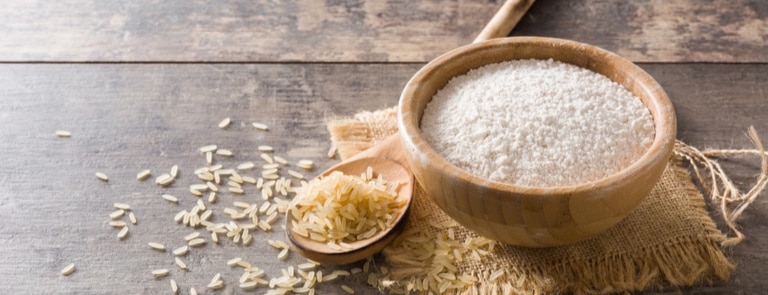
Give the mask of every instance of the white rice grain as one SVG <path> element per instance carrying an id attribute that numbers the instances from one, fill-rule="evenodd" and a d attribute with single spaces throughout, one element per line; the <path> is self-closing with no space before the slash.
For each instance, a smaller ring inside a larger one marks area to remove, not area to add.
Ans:
<path id="1" fill-rule="evenodd" d="M 202 238 L 195 238 L 197 239 L 190 240 L 188 243 L 189 246 L 192 247 L 197 247 L 202 246 L 207 242 Z"/>
<path id="2" fill-rule="evenodd" d="M 137 180 L 142 181 L 146 179 L 151 175 L 151 172 L 148 168 L 147 170 L 139 171 L 141 172 L 137 173 L 136 178 Z"/>
<path id="3" fill-rule="evenodd" d="M 167 194 L 163 194 L 162 197 L 165 200 L 172 203 L 178 203 L 178 199 L 175 196 Z"/>
<path id="4" fill-rule="evenodd" d="M 56 135 L 61 138 L 67 138 L 71 137 L 71 132 L 63 130 L 59 130 L 55 132 Z"/>
<path id="5" fill-rule="evenodd" d="M 111 221 L 109 222 L 110 226 L 111 226 L 115 228 L 122 228 L 126 226 L 126 223 L 123 221 Z"/>
<path id="6" fill-rule="evenodd" d="M 266 145 L 261 145 L 257 147 L 258 150 L 262 152 L 273 152 L 273 147 Z"/>
<path id="7" fill-rule="evenodd" d="M 95 175 L 97 178 L 103 181 L 107 182 L 108 180 L 108 176 L 105 174 L 101 172 L 96 172 Z"/>
<path id="8" fill-rule="evenodd" d="M 124 239 L 127 235 L 129 231 L 129 228 L 127 227 L 125 227 L 121 229 L 120 232 L 118 232 L 117 236 L 119 240 L 120 240 Z"/>
<path id="9" fill-rule="evenodd" d="M 67 276 L 75 272 L 75 264 L 73 263 L 68 265 L 60 271 L 62 275 Z"/>
<path id="10" fill-rule="evenodd" d="M 188 242 L 189 241 L 193 239 L 197 238 L 201 235 L 200 234 L 199 232 L 194 232 L 184 237 L 184 240 Z"/>
<path id="11" fill-rule="evenodd" d="M 255 166 L 255 164 L 254 163 L 249 161 L 250 162 L 245 162 L 238 165 L 237 168 L 239 170 L 249 170 L 254 168 Z"/>
<path id="12" fill-rule="evenodd" d="M 114 220 L 123 217 L 125 213 L 125 210 L 119 209 L 109 214 L 109 217 Z"/>
<path id="13" fill-rule="evenodd" d="M 254 122 L 252 124 L 254 128 L 259 129 L 257 130 L 267 131 L 269 129 L 267 125 L 262 123 Z"/>
<path id="14" fill-rule="evenodd" d="M 187 267 L 186 263 L 179 258 L 180 257 L 175 257 L 175 262 L 178 267 L 182 270 L 186 270 L 187 268 Z"/>
<path id="15" fill-rule="evenodd" d="M 233 155 L 232 151 L 225 149 L 219 149 L 215 151 L 216 155 L 218 155 L 222 156 L 231 157 Z"/>
<path id="16" fill-rule="evenodd" d="M 287 165 L 288 163 L 289 162 L 285 159 L 279 156 L 274 156 L 273 158 L 275 162 L 280 164 L 283 165 Z"/>
<path id="17" fill-rule="evenodd" d="M 154 269 L 156 270 L 152 270 L 151 274 L 156 278 L 161 278 L 166 276 L 169 274 L 169 270 L 167 269 Z"/>
<path id="18" fill-rule="evenodd" d="M 297 179 L 304 179 L 304 175 L 298 172 L 292 170 L 288 170 L 288 173 L 293 177 Z"/>
<path id="19" fill-rule="evenodd" d="M 230 126 L 231 122 L 231 119 L 228 117 L 218 123 L 218 128 L 225 129 Z"/>
<path id="20" fill-rule="evenodd" d="M 261 153 L 260 156 L 263 160 L 270 164 L 273 164 L 274 162 L 273 158 L 269 155 L 264 153 Z"/>
<path id="21" fill-rule="evenodd" d="M 187 254 L 189 249 L 189 247 L 185 245 L 177 248 L 172 251 L 173 255 L 176 256 L 183 256 Z"/>
<path id="22" fill-rule="evenodd" d="M 160 243 L 153 242 L 149 242 L 148 245 L 150 248 L 159 251 L 164 252 L 166 249 L 164 245 Z"/>
<path id="23" fill-rule="evenodd" d="M 179 289 L 178 285 L 174 279 L 172 279 L 170 280 L 171 290 L 173 294 L 177 294 Z"/>

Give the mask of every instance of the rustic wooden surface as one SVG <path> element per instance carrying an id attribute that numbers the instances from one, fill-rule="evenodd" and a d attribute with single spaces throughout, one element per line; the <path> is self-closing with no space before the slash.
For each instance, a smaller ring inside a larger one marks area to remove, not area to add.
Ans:
<path id="1" fill-rule="evenodd" d="M 330 1 L 300 0 L 280 1 L 260 0 L 256 1 L 156 0 L 120 1 L 37 0 L 33 1 L 3 1 L 0 5 L 0 60 L 5 61 L 238 61 L 425 62 L 448 50 L 471 42 L 502 2 L 481 0 L 446 0 Z M 760 0 L 661 1 L 657 0 L 624 1 L 606 0 L 537 0 L 512 35 L 535 35 L 566 38 L 593 44 L 617 52 L 634 61 L 653 62 L 703 61 L 708 62 L 768 62 L 768 4 Z"/>
<path id="2" fill-rule="evenodd" d="M 338 162 L 325 156 L 330 144 L 324 124 L 327 119 L 395 105 L 404 83 L 426 61 L 454 47 L 470 42 L 500 5 L 500 1 L 461 0 L 371 1 L 226 1 L 66 1 L 38 0 L 0 2 L 0 153 L 5 154 L 6 173 L 0 174 L 0 252 L 0 290 L 5 294 L 169 294 L 168 279 L 153 279 L 150 270 L 168 267 L 185 294 L 191 285 L 201 292 L 216 273 L 223 274 L 227 288 L 214 294 L 240 293 L 235 283 L 241 272 L 229 268 L 224 261 L 240 256 L 278 277 L 281 269 L 305 261 L 293 252 L 286 262 L 276 261 L 277 252 L 264 241 L 283 238 L 282 230 L 257 234 L 251 247 L 236 246 L 228 241 L 194 250 L 185 258 L 190 271 L 177 271 L 170 254 L 149 250 L 146 243 L 154 240 L 172 248 L 183 244 L 183 236 L 193 231 L 171 221 L 177 211 L 191 208 L 195 200 L 186 187 L 196 180 L 191 171 L 206 164 L 196 149 L 212 142 L 236 152 L 232 159 L 216 158 L 230 167 L 247 160 L 259 161 L 256 145 L 269 144 L 288 160 L 307 158 L 316 161 L 316 169 L 305 174 L 309 177 Z M 598 45 L 636 61 L 661 83 L 677 108 L 680 139 L 699 148 L 752 148 L 745 131 L 752 124 L 768 142 L 768 50 L 768 3 L 757 0 L 668 1 L 538 0 L 511 35 L 536 35 L 566 38 Z M 765 192 L 743 215 L 739 222 L 747 240 L 723 251 L 738 265 L 731 279 L 713 286 L 695 286 L 682 292 L 699 294 L 762 293 L 768 288 L 768 215 L 768 201 Z M 131 203 L 140 222 L 122 242 L 108 223 L 113 202 Z M 134 179 L 138 171 L 151 168 L 155 177 L 176 163 L 182 174 L 174 185 L 165 189 Z M 739 185 L 750 185 L 758 171 L 758 161 L 749 157 L 726 166 Z M 319 286 L 318 294 L 341 294 L 341 283 L 357 288 L 360 294 L 378 294 L 366 285 L 362 276 Z M 239 198 L 225 193 L 214 207 L 220 209 L 237 200 L 258 200 L 252 193 Z M 58 273 L 68 263 L 75 263 L 78 271 L 66 278 Z M 168 192 L 180 198 L 180 205 L 168 204 L 158 196 Z M 271 125 L 269 132 L 260 132 L 248 125 L 256 120 Z M 225 116 L 234 119 L 231 128 L 223 131 L 215 126 Z M 71 130 L 72 138 L 56 138 L 55 130 Z M 96 179 L 97 170 L 110 176 L 107 184 Z M 711 208 L 713 219 L 721 219 L 716 208 Z"/>
<path id="3" fill-rule="evenodd" d="M 155 240 L 173 248 L 183 244 L 182 236 L 194 231 L 176 224 L 171 219 L 181 209 L 191 209 L 197 198 L 188 193 L 188 185 L 196 181 L 191 171 L 206 164 L 196 148 L 213 143 L 236 153 L 232 159 L 216 158 L 230 167 L 249 159 L 261 164 L 255 145 L 274 145 L 276 153 L 290 160 L 313 159 L 318 165 L 308 176 L 318 173 L 337 161 L 325 157 L 330 146 L 323 122 L 330 117 L 396 105 L 399 89 L 420 65 L 358 64 L 281 65 L 93 64 L 22 64 L 0 66 L 0 92 L 5 101 L 0 106 L 0 153 L 6 155 L 7 172 L 0 176 L 5 188 L 0 198 L 0 245 L 5 257 L 0 262 L 1 287 L 8 294 L 109 294 L 155 294 L 169 291 L 168 279 L 153 279 L 150 270 L 163 267 L 173 270 L 171 276 L 184 287 L 195 286 L 200 291 L 218 271 L 225 277 L 226 289 L 215 294 L 239 292 L 235 282 L 241 273 L 226 266 L 225 261 L 239 256 L 279 277 L 281 269 L 305 261 L 294 253 L 286 262 L 276 261 L 277 252 L 264 241 L 283 238 L 282 230 L 255 234 L 256 241 L 249 247 L 235 246 L 229 241 L 192 250 L 186 260 L 190 271 L 177 271 L 171 255 L 150 250 L 145 243 Z M 680 138 L 697 147 L 751 148 L 744 131 L 753 124 L 764 138 L 768 138 L 768 121 L 762 119 L 767 112 L 768 67 L 761 65 L 681 65 L 648 64 L 644 66 L 667 89 L 678 111 Z M 741 221 L 747 241 L 725 251 L 739 265 L 731 280 L 716 287 L 697 287 L 690 291 L 719 293 L 728 291 L 759 292 L 768 288 L 765 278 L 768 258 L 764 245 L 768 244 L 768 200 L 763 197 L 747 210 Z M 107 222 L 114 202 L 130 203 L 139 221 L 126 240 L 119 241 Z M 175 164 L 180 165 L 180 179 L 168 189 L 159 188 L 149 180 L 141 183 L 134 178 L 138 171 L 151 168 L 155 177 Z M 260 198 L 246 187 L 246 196 L 238 197 L 224 193 L 213 207 L 219 210 L 237 200 L 254 202 Z M 756 171 L 755 165 L 734 166 L 737 182 L 750 183 Z M 358 277 L 342 281 L 366 294 L 376 294 Z M 69 277 L 60 276 L 59 270 L 69 263 L 76 263 L 78 271 Z M 321 294 L 339 294 L 339 283 L 320 285 Z M 179 196 L 180 204 L 172 205 L 159 198 L 163 192 Z M 271 126 L 269 132 L 259 132 L 248 124 L 258 120 Z M 228 130 L 218 129 L 217 122 L 229 116 L 234 122 Z M 99 170 L 111 177 L 108 183 L 100 182 L 93 174 Z M 71 130 L 72 138 L 56 138 L 55 130 Z"/>

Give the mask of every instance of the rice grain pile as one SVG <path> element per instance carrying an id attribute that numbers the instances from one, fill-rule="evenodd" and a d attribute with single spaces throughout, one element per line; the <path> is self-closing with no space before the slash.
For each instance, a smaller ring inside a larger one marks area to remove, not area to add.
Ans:
<path id="1" fill-rule="evenodd" d="M 653 120 L 643 102 L 623 87 L 604 76 L 583 68 L 551 60 L 519 60 L 487 65 L 470 71 L 464 75 L 455 77 L 427 103 L 421 123 L 421 130 L 428 143 L 450 163 L 475 175 L 491 180 L 518 185 L 554 187 L 572 185 L 601 179 L 629 166 L 647 150 L 654 138 Z"/>
<path id="2" fill-rule="evenodd" d="M 295 219 L 291 221 L 291 228 L 294 233 L 319 242 L 326 242 L 328 246 L 340 250 L 348 247 L 347 243 L 369 238 L 390 227 L 398 216 L 399 209 L 406 205 L 406 200 L 398 199 L 397 191 L 399 184 L 395 182 L 387 183 L 380 175 L 374 179 L 370 166 L 366 172 L 359 176 L 346 174 L 336 171 L 324 177 L 312 180 L 297 190 L 292 213 Z"/>

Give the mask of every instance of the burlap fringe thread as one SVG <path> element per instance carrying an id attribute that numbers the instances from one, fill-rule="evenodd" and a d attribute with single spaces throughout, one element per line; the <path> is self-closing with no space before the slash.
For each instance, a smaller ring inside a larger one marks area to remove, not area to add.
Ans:
<path id="1" fill-rule="evenodd" d="M 608 293 L 644 290 L 648 287 L 659 287 L 659 276 L 673 286 L 689 286 L 699 282 L 706 272 L 719 279 L 726 279 L 735 266 L 719 253 L 713 253 L 718 245 L 703 245 L 694 241 L 678 241 L 669 244 L 668 251 L 659 253 L 648 251 L 628 260 L 624 257 L 606 257 L 606 261 L 595 261 L 593 269 L 576 272 L 564 270 L 575 266 L 565 263 L 559 266 L 560 270 L 551 270 L 538 269 L 538 275 L 526 275 L 514 270 L 505 271 L 503 276 L 491 282 L 486 281 L 455 292 L 462 295 L 479 294 L 538 294 L 555 292 Z M 737 229 L 736 221 L 743 212 L 759 195 L 768 183 L 768 156 L 754 128 L 750 127 L 747 133 L 757 149 L 746 149 L 742 150 L 726 149 L 701 151 L 680 141 L 675 142 L 674 157 L 687 162 L 702 186 L 709 194 L 711 200 L 718 202 L 725 223 L 734 236 L 724 236 L 711 240 L 721 247 L 733 246 L 744 240 L 744 235 Z M 334 144 L 328 156 L 338 153 L 342 159 L 363 151 L 397 130 L 391 123 L 396 120 L 396 112 L 388 109 L 374 112 L 362 112 L 353 119 L 336 121 L 328 125 Z M 743 195 L 723 170 L 717 159 L 722 157 L 756 155 L 761 158 L 761 171 L 755 185 Z M 544 272 L 555 272 L 559 275 L 570 274 L 575 277 L 558 280 L 576 282 L 575 286 L 556 286 L 556 282 L 545 280 L 549 276 Z M 390 287 L 395 286 L 405 278 L 389 277 L 382 279 Z M 661 266 L 682 264 L 692 266 L 684 271 Z M 491 273 L 472 273 L 481 280 L 487 280 Z M 410 269 L 406 276 L 418 276 L 417 270 Z M 699 255 L 690 255 L 691 251 Z"/>

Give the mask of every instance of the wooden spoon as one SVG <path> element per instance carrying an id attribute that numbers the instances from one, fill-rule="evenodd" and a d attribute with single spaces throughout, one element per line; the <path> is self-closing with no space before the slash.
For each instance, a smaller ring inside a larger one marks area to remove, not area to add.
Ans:
<path id="1" fill-rule="evenodd" d="M 289 243 L 296 252 L 309 259 L 326 264 L 345 264 L 357 261 L 377 253 L 393 240 L 404 226 L 412 199 L 414 180 L 406 159 L 399 134 L 394 134 L 380 143 L 329 169 L 320 175 L 325 176 L 334 171 L 339 171 L 349 175 L 359 175 L 366 172 L 367 168 L 371 167 L 375 176 L 380 175 L 388 182 L 400 182 L 397 199 L 406 201 L 406 205 L 401 207 L 394 221 L 395 226 L 380 232 L 370 238 L 349 243 L 351 248 L 347 250 L 341 250 L 330 247 L 325 243 L 316 241 L 297 234 L 292 230 L 291 221 L 295 218 L 292 211 L 293 205 L 287 210 L 286 217 L 287 234 Z"/>
<path id="2" fill-rule="evenodd" d="M 325 171 L 321 176 L 327 175 L 334 171 L 339 171 L 351 175 L 359 175 L 365 172 L 370 165 L 375 173 L 380 174 L 388 182 L 396 181 L 402 184 L 398 192 L 398 198 L 407 200 L 407 204 L 400 211 L 393 227 L 378 233 L 371 238 L 350 243 L 352 249 L 346 250 L 340 250 L 330 247 L 324 243 L 315 241 L 294 233 L 290 226 L 293 219 L 292 206 L 287 210 L 286 219 L 287 234 L 289 243 L 296 252 L 309 259 L 326 264 L 345 264 L 357 261 L 377 253 L 394 240 L 405 224 L 412 199 L 414 180 L 406 159 L 405 154 L 399 133 L 396 133 L 375 146 Z M 505 37 L 533 3 L 535 0 L 507 0 L 473 42 L 475 43 L 495 38 Z"/>

